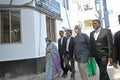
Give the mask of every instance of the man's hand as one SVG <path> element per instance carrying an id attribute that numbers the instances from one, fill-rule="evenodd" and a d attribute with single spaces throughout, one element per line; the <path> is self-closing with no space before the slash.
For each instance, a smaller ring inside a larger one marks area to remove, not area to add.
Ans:
<path id="1" fill-rule="evenodd" d="M 108 61 L 111 63 L 113 63 L 113 59 L 112 58 L 108 58 Z"/>
<path id="2" fill-rule="evenodd" d="M 89 57 L 90 62 L 91 61 L 93 57 Z"/>
<path id="3" fill-rule="evenodd" d="M 113 67 L 117 69 L 118 69 L 117 63 L 113 63 Z"/>
<path id="4" fill-rule="evenodd" d="M 47 53 L 51 53 L 51 50 L 47 48 L 46 51 Z"/>
<path id="5" fill-rule="evenodd" d="M 62 55 L 63 60 L 64 59 L 64 55 Z"/>
<path id="6" fill-rule="evenodd" d="M 108 60 L 111 64 L 112 62 L 112 66 L 117 69 L 118 69 L 117 63 L 114 63 L 112 58 L 108 58 Z"/>

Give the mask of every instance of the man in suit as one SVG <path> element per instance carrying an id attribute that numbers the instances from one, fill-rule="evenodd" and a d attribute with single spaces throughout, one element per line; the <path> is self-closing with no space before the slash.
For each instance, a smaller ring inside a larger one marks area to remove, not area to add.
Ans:
<path id="1" fill-rule="evenodd" d="M 64 63 L 63 54 L 65 53 L 66 49 L 66 41 L 67 39 L 64 35 L 64 31 L 62 30 L 59 31 L 60 38 L 58 40 L 58 49 L 60 57 L 61 69 L 62 67 L 63 72 L 62 77 L 66 78 L 67 77 L 67 73 L 68 71 Z"/>
<path id="2" fill-rule="evenodd" d="M 72 30 L 66 30 L 67 41 L 66 44 L 66 51 L 64 55 L 64 58 L 65 64 L 68 70 L 70 70 L 71 74 L 70 77 L 72 78 L 69 80 L 75 80 L 75 64 L 73 58 L 74 42 L 74 37 L 72 37 Z M 69 63 L 70 61 L 70 65 Z"/>
<path id="3" fill-rule="evenodd" d="M 118 61 L 120 66 L 120 31 L 117 31 L 114 36 L 114 47 L 116 56 L 115 54 L 115 57 L 117 63 Z"/>
<path id="4" fill-rule="evenodd" d="M 113 43 L 112 34 L 110 30 L 108 29 L 103 29 L 99 20 L 96 19 L 92 21 L 93 28 L 96 29 L 90 33 L 90 38 L 91 48 L 91 52 L 90 56 L 93 57 L 95 57 L 97 63 L 100 71 L 100 76 L 99 80 L 110 80 L 109 75 L 108 77 L 107 66 L 109 60 L 112 64 L 113 60 L 113 54 L 114 56 L 113 51 Z"/>
<path id="5" fill-rule="evenodd" d="M 80 74 L 81 78 L 81 80 L 89 80 L 88 74 L 87 72 L 87 68 L 86 65 L 87 67 L 88 56 L 90 52 L 90 50 L 89 52 L 90 48 L 89 44 L 90 46 L 89 42 L 90 44 L 88 36 L 84 33 L 81 32 L 81 27 L 78 25 L 76 25 L 74 29 L 76 34 L 77 34 L 74 38 L 74 50 L 73 59 L 77 61 Z"/>

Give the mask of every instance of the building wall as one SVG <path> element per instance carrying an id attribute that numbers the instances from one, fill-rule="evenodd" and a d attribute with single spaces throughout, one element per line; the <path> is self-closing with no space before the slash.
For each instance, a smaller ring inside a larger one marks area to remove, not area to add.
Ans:
<path id="1" fill-rule="evenodd" d="M 46 18 L 45 14 L 43 14 L 37 11 L 30 9 L 21 8 L 20 11 L 21 25 L 20 23 L 21 29 L 21 37 L 22 41 L 21 43 L 9 44 L 4 44 L 0 45 L 0 50 L 1 52 L 0 57 L 0 61 L 4 61 L 17 60 L 25 59 L 34 58 L 41 57 L 45 56 L 45 47 L 46 45 L 44 40 L 46 36 Z M 12 2 L 14 3 L 12 4 L 20 5 L 30 1 L 32 0 L 24 1 L 25 0 L 21 1 L 17 0 Z M 8 1 L 0 1 L 1 4 L 9 4 L 10 0 L 6 0 Z"/>
<path id="2" fill-rule="evenodd" d="M 9 44 L 1 44 L 0 47 L 1 54 L 0 55 L 0 61 L 4 61 L 17 60 L 33 58 L 41 57 L 45 56 L 45 48 L 46 44 L 44 39 L 45 39 L 47 31 L 46 33 L 46 14 L 41 13 L 37 11 L 31 9 L 21 8 L 20 11 L 21 23 L 20 27 L 21 25 L 21 37 L 22 41 L 21 43 Z M 58 40 L 59 36 L 59 33 L 58 35 L 59 30 L 63 29 L 61 28 L 63 27 L 70 28 L 68 18 L 67 20 L 67 15 L 69 18 L 69 11 L 68 9 L 66 14 L 66 11 L 62 4 L 62 0 L 61 2 L 59 1 L 60 2 L 61 12 L 61 16 L 62 20 L 57 20 L 57 18 L 55 23 L 56 29 L 56 34 L 57 32 L 56 36 Z M 26 1 L 26 0 L 21 1 L 17 0 L 15 1 L 13 0 L 12 4 L 20 5 L 26 3 L 30 1 L 31 0 Z M 1 4 L 9 4 L 10 2 L 10 0 L 6 0 L 6 1 L 1 0 L 0 3 Z M 30 4 L 33 5 L 34 7 L 34 4 Z"/>
<path id="3" fill-rule="evenodd" d="M 36 58 L 28 59 L 18 60 L 12 61 L 0 62 L 0 79 L 5 80 L 7 80 L 4 78 L 8 78 L 6 79 L 8 80 L 12 78 L 16 78 L 15 77 L 28 75 L 33 74 L 37 74 L 41 73 L 45 71 L 45 57 L 40 57 L 42 58 Z"/>
<path id="4" fill-rule="evenodd" d="M 34 11 L 34 30 L 35 36 L 34 34 L 35 38 L 34 41 L 35 39 L 35 49 L 36 53 L 35 51 L 36 57 L 41 57 L 45 56 L 45 51 L 46 45 L 45 38 L 47 34 L 46 29 L 46 15 L 38 12 L 36 11 Z"/>
<path id="5" fill-rule="evenodd" d="M 7 73 L 8 74 L 12 75 L 9 77 L 15 77 L 25 75 L 41 73 L 41 72 L 45 71 L 45 49 L 46 45 L 45 38 L 47 34 L 46 25 L 46 16 L 49 16 L 47 15 L 39 12 L 32 9 L 24 8 L 20 8 L 21 16 L 20 14 L 21 20 L 21 37 L 22 41 L 21 43 L 9 44 L 0 44 L 0 72 L 0 77 L 5 77 Z M 62 20 L 59 20 L 55 19 L 56 33 L 56 39 L 57 39 L 55 43 L 57 44 L 57 41 L 59 37 L 59 30 L 63 29 L 62 27 L 70 28 L 67 20 L 66 12 L 62 5 L 62 1 L 60 0 L 59 0 L 61 8 L 61 16 Z M 22 0 L 24 1 L 17 0 L 13 0 L 13 4 L 15 4 L 20 5 L 30 1 L 32 0 Z M 1 4 L 9 4 L 10 2 L 10 0 L 1 0 L 0 3 Z M 69 16 L 69 11 L 67 11 L 68 13 L 68 18 Z M 30 4 L 33 5 L 34 7 L 34 4 Z"/>
<path id="6" fill-rule="evenodd" d="M 16 60 L 22 59 L 31 58 L 35 57 L 35 44 L 34 40 L 35 42 L 35 38 L 34 34 L 35 36 L 34 29 L 34 14 L 32 10 L 26 9 L 21 9 L 21 36 L 22 42 L 20 43 L 2 44 L 0 46 L 0 52 L 1 50 L 0 54 L 1 52 L 0 57 L 0 61 Z"/>
<path id="7" fill-rule="evenodd" d="M 46 35 L 45 28 L 45 27 L 40 28 L 42 27 L 40 26 L 45 26 L 45 15 L 39 13 L 35 11 L 28 9 L 21 9 L 21 34 L 22 42 L 20 43 L 2 44 L 0 44 L 0 74 L 0 78 L 4 78 L 3 79 L 7 76 L 5 75 L 9 75 L 9 78 L 13 78 L 19 76 L 27 75 L 32 74 L 37 74 L 42 72 L 45 71 L 45 45 L 46 45 L 43 39 L 44 35 Z M 42 19 L 41 23 L 40 20 L 40 19 Z"/>
<path id="8" fill-rule="evenodd" d="M 45 71 L 45 48 L 46 44 L 44 38 L 45 40 L 46 34 L 46 19 L 45 14 L 40 14 L 39 12 L 31 10 L 32 9 L 21 9 L 21 32 L 22 42 L 20 43 L 8 44 L 4 44 L 0 45 L 0 61 L 1 59 L 0 66 L 0 73 L 3 73 L 0 76 L 1 77 L 5 77 L 6 74 L 10 74 L 11 75 L 10 78 L 24 75 L 33 74 L 41 73 L 41 72 Z M 8 66 L 9 64 L 9 68 Z"/>
<path id="9" fill-rule="evenodd" d="M 109 15 L 108 13 L 109 17 L 109 19 L 110 27 L 109 27 L 111 30 L 113 34 L 118 31 L 120 30 L 120 26 L 118 20 L 118 15 L 120 15 L 120 13 L 119 2 L 111 0 L 107 0 L 107 6 Z"/>

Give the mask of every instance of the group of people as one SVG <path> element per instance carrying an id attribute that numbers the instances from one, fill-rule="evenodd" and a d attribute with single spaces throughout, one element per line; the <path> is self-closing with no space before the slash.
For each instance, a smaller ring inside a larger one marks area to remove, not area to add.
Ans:
<path id="1" fill-rule="evenodd" d="M 111 31 L 108 29 L 106 29 L 102 28 L 101 24 L 99 20 L 96 19 L 92 21 L 93 28 L 96 29 L 90 33 L 90 37 L 89 38 L 87 34 L 81 32 L 81 27 L 78 25 L 77 24 L 74 28 L 74 32 L 75 30 L 76 35 L 74 38 L 72 35 L 72 30 L 66 30 L 66 36 L 64 36 L 64 31 L 62 30 L 59 31 L 60 38 L 58 40 L 58 49 L 57 51 L 57 46 L 54 44 L 50 38 L 46 38 L 47 47 L 46 48 L 46 80 L 52 80 L 54 75 L 56 74 L 60 75 L 62 71 L 62 77 L 66 78 L 68 75 L 68 71 L 72 72 L 71 73 L 70 77 L 72 78 L 69 80 L 75 80 L 75 61 L 77 62 L 79 71 L 80 72 L 81 80 L 89 80 L 89 77 L 87 71 L 87 66 L 88 58 L 90 61 L 94 57 L 99 68 L 100 75 L 99 80 L 110 80 L 110 79 L 107 72 L 107 68 L 108 60 L 116 69 L 117 67 L 117 61 L 119 61 L 119 58 L 120 54 L 116 54 L 119 53 L 120 53 L 120 47 L 116 46 L 119 45 L 120 45 L 120 41 L 119 36 L 120 38 L 120 32 L 116 33 L 114 39 L 113 41 L 113 39 Z"/>

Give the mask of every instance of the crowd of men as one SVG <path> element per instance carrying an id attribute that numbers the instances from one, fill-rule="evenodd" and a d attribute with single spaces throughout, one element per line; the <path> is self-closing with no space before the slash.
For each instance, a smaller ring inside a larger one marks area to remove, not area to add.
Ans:
<path id="1" fill-rule="evenodd" d="M 94 31 L 91 32 L 89 37 L 87 34 L 81 32 L 81 26 L 77 25 L 74 28 L 74 32 L 75 30 L 76 35 L 74 38 L 72 35 L 72 30 L 66 30 L 65 32 L 62 30 L 59 31 L 60 38 L 58 40 L 58 50 L 60 57 L 60 61 L 61 67 L 63 71 L 62 77 L 66 78 L 68 75 L 68 71 L 72 72 L 71 73 L 70 78 L 71 76 L 71 80 L 75 80 L 75 61 L 77 61 L 78 67 L 82 80 L 89 80 L 89 77 L 87 73 L 87 61 L 92 59 L 94 57 L 99 68 L 100 75 L 99 80 L 110 80 L 107 70 L 107 66 L 109 61 L 113 66 L 114 68 L 118 68 L 117 63 L 118 61 L 120 64 L 120 31 L 116 32 L 113 37 L 110 29 L 103 28 L 100 21 L 96 19 L 92 21 L 92 26 L 93 24 Z M 66 33 L 66 36 L 64 36 L 64 33 Z"/>

